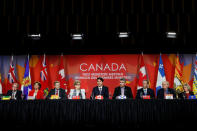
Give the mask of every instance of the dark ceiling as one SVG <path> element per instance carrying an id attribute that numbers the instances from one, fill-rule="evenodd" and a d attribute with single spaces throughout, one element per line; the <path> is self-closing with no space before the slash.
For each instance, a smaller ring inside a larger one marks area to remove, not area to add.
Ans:
<path id="1" fill-rule="evenodd" d="M 87 53 L 137 53 L 143 51 L 149 53 L 170 52 L 177 52 L 196 53 L 196 23 L 197 1 L 193 0 L 0 0 L 0 23 L 1 43 L 2 47 L 0 48 L 1 54 L 8 54 L 12 53 L 19 54 L 23 54 L 28 52 L 33 53 L 50 53 L 55 54 L 63 52 L 66 54 Z M 84 40 L 72 40 L 70 34 L 74 33 L 84 33 Z M 33 40 L 27 37 L 27 35 L 32 33 L 40 33 L 41 37 L 40 40 Z M 166 32 L 170 31 L 173 31 L 177 33 L 177 39 L 172 39 L 166 38 Z M 129 37 L 121 39 L 117 37 L 117 32 L 130 32 Z"/>

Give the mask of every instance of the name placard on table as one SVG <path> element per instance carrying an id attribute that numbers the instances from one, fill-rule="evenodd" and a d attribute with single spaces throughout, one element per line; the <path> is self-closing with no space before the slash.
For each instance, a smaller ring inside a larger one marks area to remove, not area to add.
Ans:
<path id="1" fill-rule="evenodd" d="M 144 95 L 143 94 L 142 99 L 150 99 L 150 95 Z"/>
<path id="2" fill-rule="evenodd" d="M 98 100 L 103 100 L 103 96 L 102 95 L 98 95 L 94 98 Z"/>
<path id="3" fill-rule="evenodd" d="M 164 97 L 165 95 L 165 99 L 173 99 L 173 94 L 165 94 Z"/>

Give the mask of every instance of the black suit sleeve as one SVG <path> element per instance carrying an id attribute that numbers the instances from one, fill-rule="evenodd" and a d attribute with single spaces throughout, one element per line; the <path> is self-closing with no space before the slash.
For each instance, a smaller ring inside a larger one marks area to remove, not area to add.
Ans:
<path id="1" fill-rule="evenodd" d="M 18 91 L 17 101 L 18 100 L 22 100 L 22 96 L 21 98 L 22 94 L 22 91 Z"/>
<path id="2" fill-rule="evenodd" d="M 61 92 L 62 96 L 61 94 L 61 99 L 67 99 L 67 97 L 66 93 L 64 89 L 62 89 Z"/>
<path id="3" fill-rule="evenodd" d="M 133 96 L 131 88 L 128 87 L 128 98 L 132 99 L 133 97 Z"/>
<path id="4" fill-rule="evenodd" d="M 137 90 L 136 99 L 141 99 L 140 96 L 140 90 Z"/>
<path id="5" fill-rule="evenodd" d="M 157 99 L 163 99 L 161 91 L 161 89 L 157 91 Z"/>
<path id="6" fill-rule="evenodd" d="M 173 95 L 173 99 L 176 99 L 176 95 L 174 89 L 171 90 Z"/>
<path id="7" fill-rule="evenodd" d="M 105 97 L 105 99 L 109 99 L 109 92 L 107 87 L 106 86 L 105 93 L 104 99 Z"/>
<path id="8" fill-rule="evenodd" d="M 114 93 L 112 99 L 116 99 L 117 95 L 117 88 L 115 88 Z"/>
<path id="9" fill-rule="evenodd" d="M 53 91 L 52 88 L 46 98 L 47 99 L 49 99 L 51 96 Z"/>
<path id="10" fill-rule="evenodd" d="M 179 93 L 178 95 L 178 99 L 184 99 L 184 93 Z"/>
<path id="11" fill-rule="evenodd" d="M 6 95 L 7 96 L 11 96 L 11 91 L 9 89 Z"/>
<path id="12" fill-rule="evenodd" d="M 190 93 L 189 91 L 190 95 L 194 95 L 194 94 L 191 90 Z"/>
<path id="13" fill-rule="evenodd" d="M 155 97 L 154 91 L 151 89 L 151 99 L 154 99 Z"/>
<path id="14" fill-rule="evenodd" d="M 94 99 L 95 97 L 95 96 L 94 92 L 95 88 L 93 88 L 92 93 L 90 97 L 90 99 Z"/>

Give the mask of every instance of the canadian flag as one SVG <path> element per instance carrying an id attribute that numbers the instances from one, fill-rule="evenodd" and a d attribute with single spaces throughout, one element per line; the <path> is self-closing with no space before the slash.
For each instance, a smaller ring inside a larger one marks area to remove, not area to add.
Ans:
<path id="1" fill-rule="evenodd" d="M 143 80 L 147 80 L 147 74 L 144 62 L 143 57 L 143 55 L 141 55 L 141 61 L 138 75 L 139 77 L 138 82 L 137 89 L 139 89 L 143 87 Z"/>
<path id="2" fill-rule="evenodd" d="M 66 83 L 65 73 L 63 59 L 63 55 L 61 55 L 60 58 L 60 62 L 58 74 L 58 78 L 60 82 L 60 87 L 64 89 L 65 89 L 65 90 L 68 94 L 67 81 Z"/>
<path id="3" fill-rule="evenodd" d="M 42 88 L 41 89 L 43 90 L 47 88 L 48 88 L 48 75 L 47 70 L 46 57 L 44 53 L 44 56 L 42 58 L 42 65 L 40 75 L 41 82 Z"/>
<path id="4" fill-rule="evenodd" d="M 97 95 L 95 98 L 95 99 L 102 100 L 103 100 L 103 96 L 101 95 Z"/>

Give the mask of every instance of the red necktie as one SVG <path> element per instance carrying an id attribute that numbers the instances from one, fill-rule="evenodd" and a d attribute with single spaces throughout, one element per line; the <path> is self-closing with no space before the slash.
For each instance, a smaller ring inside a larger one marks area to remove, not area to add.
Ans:
<path id="1" fill-rule="evenodd" d="M 58 89 L 56 89 L 55 95 L 58 95 Z"/>

